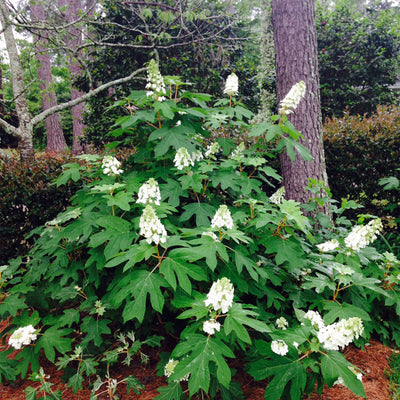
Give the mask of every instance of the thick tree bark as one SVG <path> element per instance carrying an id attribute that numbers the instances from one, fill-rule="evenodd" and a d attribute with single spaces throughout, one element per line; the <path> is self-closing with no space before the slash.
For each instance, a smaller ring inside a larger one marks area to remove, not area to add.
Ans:
<path id="1" fill-rule="evenodd" d="M 295 200 L 301 203 L 307 203 L 312 194 L 304 189 L 308 183 L 308 177 L 324 182 L 327 187 L 327 179 L 322 137 L 322 124 L 319 89 L 319 78 L 317 60 L 317 48 L 315 18 L 315 0 L 272 0 L 272 18 L 274 35 L 277 85 L 277 97 L 278 103 L 282 100 L 294 84 L 302 80 L 306 83 L 306 94 L 295 111 L 288 116 L 294 126 L 301 132 L 305 139 L 300 142 L 312 153 L 313 161 L 305 161 L 298 155 L 293 163 L 285 153 L 281 153 L 281 162 L 283 181 L 286 191 L 286 198 Z"/>
<path id="2" fill-rule="evenodd" d="M 37 33 L 36 38 L 35 54 L 38 64 L 38 68 L 37 68 L 42 100 L 42 107 L 44 111 L 52 107 L 57 105 L 57 101 L 55 93 L 51 69 L 50 57 L 44 45 L 46 43 L 48 34 L 46 30 Z M 67 149 L 67 145 L 63 133 L 61 122 L 60 114 L 56 113 L 46 118 L 45 122 L 47 143 L 46 151 L 51 152 L 59 153 Z M 30 4 L 31 17 L 34 23 L 46 21 L 45 11 L 43 6 L 39 1 L 35 1 Z"/>
<path id="3" fill-rule="evenodd" d="M 85 125 L 83 122 L 83 116 L 85 109 L 85 103 L 82 102 L 72 107 L 73 129 L 73 138 L 72 153 L 76 155 L 83 152 L 83 147 L 81 143 L 81 139 L 84 134 Z M 65 8 L 65 14 L 67 22 L 70 23 L 78 19 L 79 13 L 85 10 L 82 0 L 59 0 L 59 8 Z M 68 29 L 68 33 L 67 44 L 69 49 L 76 51 L 82 42 L 82 34 L 79 28 L 75 25 L 71 24 Z M 72 82 L 77 77 L 82 76 L 83 74 L 82 68 L 74 57 L 70 57 L 69 70 Z M 75 88 L 71 84 L 71 101 L 80 98 L 84 93 Z"/>
<path id="4" fill-rule="evenodd" d="M 23 70 L 21 65 L 15 40 L 11 24 L 9 20 L 9 10 L 6 4 L 5 0 L 0 0 L 0 20 L 2 27 L 7 51 L 10 63 L 11 75 L 16 111 L 19 123 L 18 129 L 3 121 L 1 124 L 5 130 L 19 139 L 19 146 L 20 156 L 22 160 L 28 160 L 34 158 L 33 137 L 33 127 L 30 123 L 31 119 L 25 94 L 25 88 L 23 76 Z"/>

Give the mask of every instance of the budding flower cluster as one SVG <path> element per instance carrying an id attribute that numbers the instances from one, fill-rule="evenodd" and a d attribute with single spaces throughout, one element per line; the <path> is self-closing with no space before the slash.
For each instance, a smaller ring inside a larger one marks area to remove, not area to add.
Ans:
<path id="1" fill-rule="evenodd" d="M 277 205 L 280 204 L 282 204 L 282 202 L 285 196 L 285 188 L 286 187 L 282 186 L 274 193 L 269 197 L 270 202 Z"/>
<path id="2" fill-rule="evenodd" d="M 9 341 L 8 340 L 9 345 L 18 350 L 23 346 L 27 346 L 28 345 L 33 341 L 37 339 L 36 331 L 34 327 L 31 325 L 27 325 L 29 326 L 22 327 L 18 329 L 10 336 Z"/>
<path id="3" fill-rule="evenodd" d="M 371 221 L 366 225 L 355 225 L 349 235 L 345 239 L 345 243 L 348 248 L 354 251 L 358 251 L 363 248 L 367 246 L 375 240 L 380 232 L 383 228 L 383 226 L 380 218 Z"/>
<path id="4" fill-rule="evenodd" d="M 214 282 L 209 292 L 205 301 L 205 306 L 212 306 L 215 311 L 218 312 L 227 313 L 233 302 L 234 293 L 234 289 L 232 284 L 228 278 L 224 277 L 216 282 Z"/>
<path id="5" fill-rule="evenodd" d="M 285 317 L 281 316 L 283 317 L 278 318 L 275 322 L 275 324 L 279 329 L 286 330 L 288 326 L 288 322 Z"/>
<path id="6" fill-rule="evenodd" d="M 288 347 L 286 343 L 282 340 L 273 340 L 271 344 L 271 350 L 275 353 L 282 356 L 286 355 L 288 352 Z"/>
<path id="7" fill-rule="evenodd" d="M 226 226 L 227 229 L 232 229 L 234 226 L 230 211 L 226 205 L 221 205 L 214 216 L 211 222 L 211 226 L 213 229 L 218 228 L 216 229 L 220 229 L 225 226 Z"/>
<path id="8" fill-rule="evenodd" d="M 235 150 L 231 153 L 230 158 L 240 163 L 243 159 L 243 153 L 245 149 L 245 147 L 244 142 L 241 142 Z"/>
<path id="9" fill-rule="evenodd" d="M 122 165 L 121 164 L 115 157 L 111 156 L 106 156 L 103 158 L 102 165 L 103 173 L 106 175 L 111 176 L 115 176 L 120 174 L 123 173 L 123 170 L 118 168 Z"/>
<path id="10" fill-rule="evenodd" d="M 208 334 L 211 335 L 215 334 L 215 331 L 220 331 L 221 324 L 218 322 L 211 319 L 212 320 L 208 320 L 203 323 L 203 331 Z"/>
<path id="11" fill-rule="evenodd" d="M 212 157 L 213 156 L 220 151 L 220 146 L 218 142 L 213 142 L 212 144 L 208 145 L 205 153 L 205 157 L 208 158 Z"/>
<path id="12" fill-rule="evenodd" d="M 138 198 L 136 202 L 138 203 L 145 204 L 151 204 L 160 205 L 161 197 L 160 188 L 159 190 L 158 182 L 153 178 L 151 178 L 141 186 L 138 193 Z"/>
<path id="13" fill-rule="evenodd" d="M 227 78 L 224 90 L 224 94 L 226 94 L 230 96 L 231 97 L 237 95 L 238 91 L 239 84 L 237 75 L 235 73 L 231 73 Z"/>
<path id="14" fill-rule="evenodd" d="M 304 96 L 306 91 L 306 85 L 304 81 L 300 81 L 293 86 L 285 97 L 280 103 L 279 114 L 283 115 L 287 115 L 293 112 L 297 107 Z"/>
<path id="15" fill-rule="evenodd" d="M 157 64 L 153 58 L 149 63 L 147 70 L 147 82 L 146 86 L 145 86 L 148 90 L 146 94 L 148 97 L 155 96 L 158 101 L 163 101 L 167 98 L 164 96 L 166 92 L 164 80 L 160 72 Z"/>
<path id="16" fill-rule="evenodd" d="M 147 243 L 151 244 L 153 242 L 157 245 L 160 243 L 166 243 L 167 233 L 165 228 L 157 216 L 155 211 L 153 207 L 148 204 L 143 211 L 142 215 L 141 215 L 139 224 L 140 230 L 140 235 L 143 235 L 146 239 Z"/>

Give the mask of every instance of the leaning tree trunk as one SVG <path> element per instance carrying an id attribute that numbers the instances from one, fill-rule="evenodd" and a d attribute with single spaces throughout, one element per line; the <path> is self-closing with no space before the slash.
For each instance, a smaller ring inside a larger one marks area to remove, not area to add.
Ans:
<path id="1" fill-rule="evenodd" d="M 84 75 L 81 67 L 77 60 L 78 56 L 82 56 L 77 50 L 82 42 L 82 34 L 80 30 L 76 25 L 72 24 L 75 20 L 79 19 L 79 14 L 84 11 L 84 8 L 81 0 L 59 0 L 59 8 L 65 8 L 66 21 L 70 24 L 68 28 L 68 35 L 67 44 L 76 57 L 70 57 L 69 70 L 72 82 L 76 77 Z M 72 107 L 73 131 L 73 137 L 72 154 L 79 154 L 83 152 L 83 147 L 81 143 L 81 140 L 84 134 L 85 125 L 83 121 L 85 107 L 85 103 L 83 102 Z M 84 93 L 73 87 L 73 81 L 71 84 L 71 101 L 81 97 Z"/>
<path id="2" fill-rule="evenodd" d="M 31 122 L 31 116 L 29 112 L 27 100 L 25 94 L 25 89 L 23 75 L 23 71 L 19 57 L 17 48 L 12 28 L 9 19 L 9 10 L 5 0 L 0 0 L 0 20 L 4 36 L 7 51 L 9 59 L 11 72 L 11 77 L 15 102 L 15 106 L 19 124 L 17 130 L 7 124 L 2 125 L 7 129 L 12 130 L 11 133 L 18 138 L 19 142 L 18 146 L 21 160 L 26 161 L 34 158 L 33 137 L 33 128 Z"/>
<path id="3" fill-rule="evenodd" d="M 43 111 L 57 105 L 57 101 L 55 93 L 51 69 L 50 57 L 44 45 L 47 42 L 48 34 L 47 30 L 34 32 L 36 33 L 36 41 L 35 52 L 38 63 L 38 68 L 37 68 L 42 100 L 42 105 Z M 45 119 L 47 144 L 46 151 L 51 152 L 59 153 L 67 149 L 67 145 L 63 133 L 61 122 L 60 114 L 57 113 L 50 116 Z M 31 17 L 34 22 L 44 22 L 46 19 L 45 11 L 43 6 L 39 1 L 35 1 L 30 4 Z"/>
<path id="4" fill-rule="evenodd" d="M 278 102 L 282 100 L 294 84 L 302 80 L 306 83 L 306 94 L 295 111 L 289 116 L 292 123 L 302 134 L 304 138 L 301 142 L 311 153 L 313 161 L 305 161 L 298 155 L 293 163 L 285 153 L 281 153 L 281 165 L 284 185 L 286 192 L 286 198 L 295 200 L 301 203 L 307 203 L 312 194 L 303 188 L 308 185 L 308 177 L 324 182 L 327 187 L 327 179 L 322 137 L 322 125 L 317 58 L 317 45 L 315 19 L 315 0 L 272 0 L 272 19 L 274 35 L 276 68 L 277 96 Z"/>

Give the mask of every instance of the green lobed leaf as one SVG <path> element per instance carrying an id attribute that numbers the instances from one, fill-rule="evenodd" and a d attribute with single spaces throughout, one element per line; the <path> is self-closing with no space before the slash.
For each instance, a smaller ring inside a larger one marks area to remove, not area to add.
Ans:
<path id="1" fill-rule="evenodd" d="M 158 388 L 157 390 L 160 394 L 153 399 L 155 400 L 181 400 L 183 395 L 183 391 L 179 382 L 172 382 L 167 386 L 163 386 Z"/>
<path id="2" fill-rule="evenodd" d="M 335 351 L 328 351 L 322 359 L 321 364 L 321 371 L 324 379 L 330 388 L 338 378 L 340 376 L 343 380 L 345 384 L 355 395 L 360 396 L 366 398 L 365 390 L 361 381 L 357 379 L 356 374 L 348 367 L 352 367 L 352 364 L 345 359 L 344 355 L 339 352 Z"/>
<path id="3" fill-rule="evenodd" d="M 66 328 L 64 329 L 59 329 L 56 327 L 51 327 L 42 332 L 36 344 L 35 352 L 38 353 L 40 349 L 44 349 L 45 354 L 48 360 L 54 363 L 55 357 L 55 349 L 62 353 L 65 353 L 71 350 L 72 339 L 68 337 L 63 337 L 68 335 L 73 332 L 73 329 Z"/>

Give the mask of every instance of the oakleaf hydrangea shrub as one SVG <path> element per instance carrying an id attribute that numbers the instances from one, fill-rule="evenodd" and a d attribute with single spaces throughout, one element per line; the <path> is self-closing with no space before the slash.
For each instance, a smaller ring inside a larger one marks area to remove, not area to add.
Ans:
<path id="1" fill-rule="evenodd" d="M 400 315 L 397 282 L 398 263 L 392 256 L 378 253 L 371 245 L 383 229 L 378 219 L 359 220 L 357 230 L 344 216 L 351 204 L 335 205 L 336 226 L 321 215 L 318 233 L 297 202 L 285 198 L 281 187 L 269 198 L 261 188 L 280 178 L 261 149 L 272 140 L 280 151 L 287 151 L 290 157 L 310 155 L 296 140 L 301 136 L 287 119 L 288 109 L 267 123 L 251 126 L 247 122 L 253 115 L 232 96 L 213 102 L 212 97 L 173 87 L 163 92 L 160 76 L 154 75 L 160 87 L 134 92 L 125 103 L 135 106 L 135 112 L 116 121 L 114 149 L 118 144 L 118 136 L 140 132 L 144 142 L 130 159 L 123 162 L 114 154 L 80 156 L 66 167 L 56 183 L 63 185 L 72 178 L 82 183 L 82 188 L 71 198 L 72 206 L 35 231 L 38 238 L 27 259 L 15 258 L 2 271 L 3 300 L 0 305 L 0 316 L 11 321 L 6 332 L 18 338 L 20 328 L 29 327 L 15 360 L 8 359 L 11 348 L 0 354 L 6 368 L 0 370 L 0 379 L 24 378 L 29 370 L 40 372 L 39 356 L 43 355 L 66 372 L 66 379 L 76 394 L 86 377 L 98 376 L 93 387 L 93 399 L 105 385 L 111 392 L 120 383 L 107 373 L 117 363 L 130 364 L 134 358 L 146 363 L 146 346 L 159 346 L 166 335 L 178 338 L 157 366 L 169 385 L 159 388 L 159 398 L 180 399 L 200 395 L 228 399 L 242 397 L 229 361 L 239 356 L 246 361 L 246 369 L 256 379 L 268 379 L 265 395 L 267 399 L 298 399 L 323 385 L 344 384 L 359 396 L 366 396 L 358 373 L 339 351 L 351 343 L 363 344 L 375 332 L 386 336 L 399 331 L 399 324 L 385 325 L 372 310 L 378 306 L 388 323 Z M 249 149 L 244 144 L 235 145 L 223 132 L 238 126 L 248 130 L 258 143 Z M 131 376 L 126 382 L 128 390 L 140 391 L 142 386 Z M 210 143 L 210 131 L 222 131 L 215 142 Z M 150 89 L 166 98 L 147 94 Z"/>

